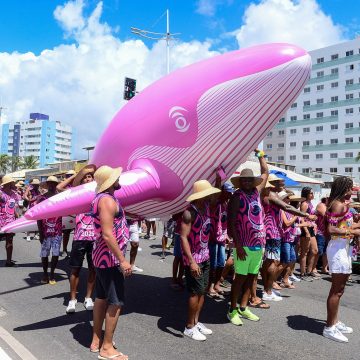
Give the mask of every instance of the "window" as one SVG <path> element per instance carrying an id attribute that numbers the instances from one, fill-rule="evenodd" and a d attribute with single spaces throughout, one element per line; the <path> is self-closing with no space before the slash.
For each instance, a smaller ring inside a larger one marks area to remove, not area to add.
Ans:
<path id="1" fill-rule="evenodd" d="M 317 85 L 317 91 L 325 90 L 324 89 L 324 85 Z"/>
<path id="2" fill-rule="evenodd" d="M 306 87 L 305 89 L 304 87 L 304 93 L 310 93 L 310 87 Z"/>
<path id="3" fill-rule="evenodd" d="M 305 147 L 310 146 L 310 142 L 308 141 L 303 141 L 303 147 Z"/>
<path id="4" fill-rule="evenodd" d="M 322 118 L 324 114 L 322 113 L 324 112 L 318 112 L 320 113 L 316 113 L 316 118 Z"/>
<path id="5" fill-rule="evenodd" d="M 296 121 L 297 120 L 297 116 L 291 116 L 290 119 L 290 121 Z"/>
<path id="6" fill-rule="evenodd" d="M 331 116 L 338 116 L 338 110 L 332 110 L 331 112 Z"/>
<path id="7" fill-rule="evenodd" d="M 284 161 L 284 156 L 278 156 L 278 161 Z"/>
<path id="8" fill-rule="evenodd" d="M 338 139 L 331 139 L 330 142 L 330 144 L 338 144 Z"/>
<path id="9" fill-rule="evenodd" d="M 353 172 L 353 168 L 351 167 L 345 167 L 345 173 L 352 173 Z"/>
<path id="10" fill-rule="evenodd" d="M 268 149 L 272 149 L 272 144 L 267 144 L 266 148 Z"/>
<path id="11" fill-rule="evenodd" d="M 336 153 L 330 153 L 330 159 L 337 159 L 338 158 L 338 154 Z"/>
<path id="12" fill-rule="evenodd" d="M 335 168 L 330 168 L 330 173 L 337 173 L 337 168 L 333 167 Z"/>
<path id="13" fill-rule="evenodd" d="M 318 160 L 323 159 L 323 154 L 316 154 L 316 159 Z"/>
<path id="14" fill-rule="evenodd" d="M 316 102 L 318 104 L 323 104 L 324 103 L 324 99 L 322 97 L 321 99 L 317 99 Z"/>
<path id="15" fill-rule="evenodd" d="M 304 106 L 310 106 L 310 100 L 306 100 L 308 101 L 304 101 L 304 104 L 303 102 Z"/>
<path id="16" fill-rule="evenodd" d="M 351 51 L 346 51 L 346 57 L 354 55 L 353 54 L 353 50 L 349 50 Z"/>
<path id="17" fill-rule="evenodd" d="M 354 98 L 354 94 L 352 93 L 350 94 L 346 94 L 346 100 L 349 100 Z"/>
<path id="18" fill-rule="evenodd" d="M 291 106 L 291 108 L 297 108 L 297 103 L 293 103 Z"/>
<path id="19" fill-rule="evenodd" d="M 346 110 L 346 114 L 353 114 L 354 110 L 353 112 L 353 108 L 347 108 Z"/>
<path id="20" fill-rule="evenodd" d="M 316 73 L 316 77 L 323 77 L 324 75 L 324 71 L 319 71 Z"/>
<path id="21" fill-rule="evenodd" d="M 322 172 L 323 170 L 323 168 L 315 168 L 315 171 L 318 172 Z"/>
<path id="22" fill-rule="evenodd" d="M 354 80 L 353 79 L 350 79 L 346 80 L 346 86 L 351 85 L 355 84 L 354 83 Z"/>
<path id="23" fill-rule="evenodd" d="M 271 132 L 270 131 L 267 135 L 267 137 L 271 137 L 273 133 Z"/>
<path id="24" fill-rule="evenodd" d="M 346 152 L 345 154 L 345 158 L 353 158 L 353 152 Z"/>
<path id="25" fill-rule="evenodd" d="M 350 64 L 346 66 L 346 71 L 353 71 L 354 69 L 354 64 Z"/>
<path id="26" fill-rule="evenodd" d="M 310 119 L 310 114 L 304 114 L 303 117 L 304 121 L 306 119 Z"/>
<path id="27" fill-rule="evenodd" d="M 331 56 L 331 60 L 335 60 L 339 58 L 339 55 L 338 54 L 334 54 L 332 55 Z"/>
<path id="28" fill-rule="evenodd" d="M 353 143 L 353 137 L 347 137 L 349 138 L 345 138 L 345 142 L 348 143 Z"/>
<path id="29" fill-rule="evenodd" d="M 317 58 L 317 64 L 319 64 L 324 62 L 324 57 L 320 57 L 322 58 Z"/>
<path id="30" fill-rule="evenodd" d="M 331 130 L 338 130 L 338 124 L 334 124 L 332 125 L 331 126 Z"/>
<path id="31" fill-rule="evenodd" d="M 332 82 L 331 84 L 331 88 L 337 88 L 338 86 L 338 82 Z"/>
<path id="32" fill-rule="evenodd" d="M 285 144 L 283 143 L 278 143 L 278 148 L 284 148 L 285 146 Z"/>
<path id="33" fill-rule="evenodd" d="M 310 133 L 310 129 L 308 126 L 307 128 L 303 128 L 303 133 Z"/>
<path id="34" fill-rule="evenodd" d="M 285 122 L 285 118 L 281 118 L 279 121 L 279 123 L 284 123 Z"/>
<path id="35" fill-rule="evenodd" d="M 290 129 L 290 134 L 292 135 L 296 134 L 296 129 Z"/>
<path id="36" fill-rule="evenodd" d="M 352 126 L 355 124 L 351 123 L 345 123 L 345 127 L 346 129 L 350 129 L 354 127 Z"/>
<path id="37" fill-rule="evenodd" d="M 310 169 L 308 168 L 303 168 L 302 171 L 303 174 L 309 174 L 310 173 Z"/>
<path id="38" fill-rule="evenodd" d="M 290 159 L 291 161 L 295 161 L 296 159 L 296 155 L 290 155 Z"/>
<path id="39" fill-rule="evenodd" d="M 285 134 L 285 130 L 279 130 L 278 133 L 279 136 L 284 136 Z"/>
<path id="40" fill-rule="evenodd" d="M 296 142 L 290 142 L 290 147 L 296 147 Z"/>
<path id="41" fill-rule="evenodd" d="M 338 96 L 332 96 L 331 98 L 331 102 L 337 102 L 338 100 Z"/>
<path id="42" fill-rule="evenodd" d="M 316 145 L 323 145 L 323 140 L 316 140 Z"/>
<path id="43" fill-rule="evenodd" d="M 340 69 L 336 68 L 332 68 L 331 71 L 332 76 L 333 75 L 338 74 L 339 71 L 338 70 Z"/>
<path id="44" fill-rule="evenodd" d="M 309 155 L 307 154 L 305 155 L 303 155 L 303 160 L 309 160 Z"/>
<path id="45" fill-rule="evenodd" d="M 323 126 L 317 126 L 316 129 L 317 132 L 322 132 L 323 130 Z"/>

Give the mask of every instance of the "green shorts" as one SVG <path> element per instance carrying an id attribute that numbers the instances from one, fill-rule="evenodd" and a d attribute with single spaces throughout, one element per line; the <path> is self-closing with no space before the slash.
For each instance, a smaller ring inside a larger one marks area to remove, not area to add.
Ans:
<path id="1" fill-rule="evenodd" d="M 253 274 L 255 275 L 259 273 L 261 263 L 263 254 L 263 249 L 254 250 L 250 250 L 249 247 L 244 247 L 244 249 L 247 255 L 245 260 L 240 260 L 237 256 L 236 250 L 235 248 L 233 249 L 234 265 L 235 273 L 240 275 L 244 275 Z"/>

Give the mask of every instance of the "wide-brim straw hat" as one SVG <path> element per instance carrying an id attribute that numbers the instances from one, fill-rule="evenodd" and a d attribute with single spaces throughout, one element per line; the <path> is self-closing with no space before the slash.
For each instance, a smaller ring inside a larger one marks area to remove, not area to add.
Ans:
<path id="1" fill-rule="evenodd" d="M 11 183 L 15 183 L 15 180 L 11 177 L 13 176 L 8 175 L 4 175 L 2 179 L 1 185 L 3 185 Z"/>
<path id="2" fill-rule="evenodd" d="M 302 202 L 306 200 L 305 198 L 297 195 L 290 195 L 289 197 L 290 201 L 297 202 Z"/>
<path id="3" fill-rule="evenodd" d="M 71 175 L 71 176 L 76 174 L 76 172 L 74 170 L 70 170 L 66 172 L 66 175 Z"/>
<path id="4" fill-rule="evenodd" d="M 214 194 L 222 192 L 221 191 L 221 190 L 212 186 L 207 180 L 199 180 L 194 183 L 193 188 L 193 192 L 186 200 L 187 202 L 191 202 L 196 200 L 201 199 Z"/>
<path id="5" fill-rule="evenodd" d="M 88 174 L 94 174 L 96 170 L 96 166 L 92 164 L 88 164 L 79 170 L 79 171 L 73 180 L 72 185 L 74 187 L 80 185 L 83 178 Z"/>
<path id="6" fill-rule="evenodd" d="M 266 188 L 273 188 L 276 186 L 272 185 L 269 181 L 267 181 L 265 187 Z"/>
<path id="7" fill-rule="evenodd" d="M 268 182 L 279 181 L 283 181 L 285 180 L 279 177 L 274 174 L 270 173 L 272 174 L 269 174 L 268 180 L 267 180 Z"/>
<path id="8" fill-rule="evenodd" d="M 114 168 L 107 166 L 100 166 L 102 167 L 98 168 L 94 174 L 94 178 L 97 184 L 95 191 L 97 194 L 103 192 L 111 187 L 119 178 L 122 172 L 122 167 Z"/>
<path id="9" fill-rule="evenodd" d="M 48 176 L 46 180 L 40 183 L 40 186 L 45 189 L 48 189 L 48 184 L 50 183 L 54 183 L 58 184 L 59 182 L 58 178 L 55 176 Z"/>
<path id="10" fill-rule="evenodd" d="M 239 175 L 231 178 L 230 180 L 235 187 L 235 188 L 239 188 L 240 186 L 240 179 L 243 178 L 252 178 L 254 181 L 254 186 L 257 186 L 261 184 L 263 180 L 261 177 L 256 177 L 251 169 L 245 168 L 247 169 L 243 169 Z"/>
<path id="11" fill-rule="evenodd" d="M 40 180 L 36 178 L 35 178 L 29 183 L 32 185 L 40 185 Z"/>

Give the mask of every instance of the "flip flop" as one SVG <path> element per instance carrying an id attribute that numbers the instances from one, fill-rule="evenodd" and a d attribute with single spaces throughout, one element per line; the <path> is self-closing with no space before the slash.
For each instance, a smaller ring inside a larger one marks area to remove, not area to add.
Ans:
<path id="1" fill-rule="evenodd" d="M 98 357 L 99 360 L 108 360 L 115 359 L 117 358 L 127 356 L 122 353 L 118 353 L 120 354 L 113 355 L 109 357 L 104 357 L 99 354 Z"/>
<path id="2" fill-rule="evenodd" d="M 259 303 L 255 304 L 253 304 L 249 303 L 249 306 L 253 308 L 265 309 L 269 309 L 270 307 L 270 305 L 261 300 Z"/>
<path id="3" fill-rule="evenodd" d="M 216 292 L 209 292 L 207 293 L 208 297 L 215 299 L 217 299 L 221 298 L 221 295 Z"/>
<path id="4" fill-rule="evenodd" d="M 90 352 L 95 353 L 97 353 L 101 350 L 99 348 L 91 349 L 90 347 Z M 112 342 L 113 346 L 113 347 L 116 351 L 117 349 L 116 344 L 113 340 L 113 344 Z"/>
<path id="5" fill-rule="evenodd" d="M 295 286 L 292 284 L 286 285 L 288 284 L 282 283 L 279 285 L 283 288 L 288 289 L 295 289 Z"/>

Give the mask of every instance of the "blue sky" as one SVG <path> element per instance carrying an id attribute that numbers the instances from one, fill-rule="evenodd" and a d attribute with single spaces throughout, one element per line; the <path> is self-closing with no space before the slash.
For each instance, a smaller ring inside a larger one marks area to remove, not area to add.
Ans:
<path id="1" fill-rule="evenodd" d="M 139 0 L 135 1 L 113 0 L 104 0 L 102 20 L 108 23 L 113 29 L 119 28 L 116 36 L 123 40 L 134 38 L 130 31 L 130 26 L 136 26 L 158 32 L 165 31 L 165 17 L 159 18 L 168 7 L 171 13 L 171 30 L 175 32 L 181 32 L 181 41 L 216 39 L 213 48 L 225 47 L 229 49 L 236 49 L 238 45 L 235 38 L 226 36 L 226 33 L 233 31 L 241 26 L 245 8 L 251 3 L 257 3 L 261 1 L 218 0 L 208 1 L 214 4 L 216 10 L 212 16 L 199 13 L 197 1 L 185 0 Z M 70 43 L 75 41 L 71 38 L 64 38 L 63 31 L 54 18 L 53 13 L 57 5 L 63 5 L 66 1 L 54 0 L 2 0 L 0 15 L 1 33 L 0 52 L 10 52 L 14 51 L 23 52 L 31 51 L 37 54 L 45 49 L 50 49 L 62 43 Z M 319 4 L 325 13 L 333 19 L 334 23 L 342 26 L 347 37 L 352 39 L 360 29 L 360 0 L 320 0 Z M 90 13 L 99 1 L 96 0 L 86 0 L 85 15 Z"/>

